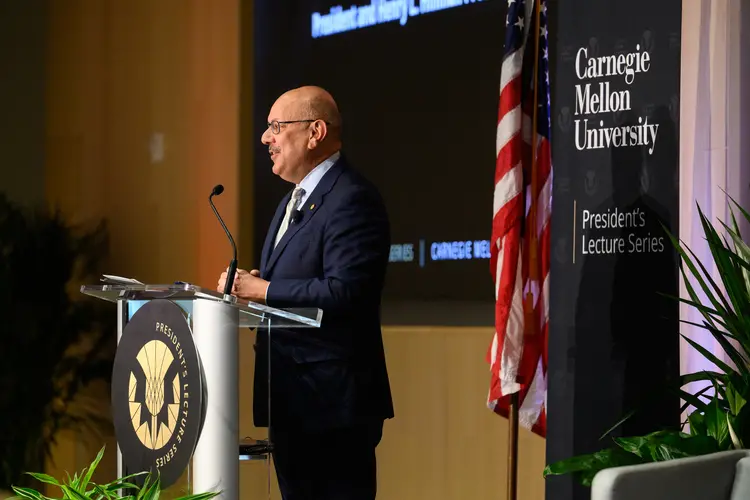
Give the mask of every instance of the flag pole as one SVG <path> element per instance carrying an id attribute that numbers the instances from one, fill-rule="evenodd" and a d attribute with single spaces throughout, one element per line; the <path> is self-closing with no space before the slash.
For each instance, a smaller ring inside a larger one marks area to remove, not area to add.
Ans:
<path id="1" fill-rule="evenodd" d="M 532 0 L 534 4 L 534 21 L 531 26 L 530 32 L 534 38 L 534 67 L 532 87 L 533 95 L 531 138 L 532 151 L 531 162 L 531 180 L 529 217 L 527 221 L 527 225 L 529 238 L 527 242 L 529 253 L 529 282 L 538 282 L 539 278 L 537 241 L 537 214 L 538 194 L 537 148 L 538 94 L 540 26 L 541 8 L 541 0 Z M 508 500 L 517 500 L 518 428 L 519 413 L 518 402 L 518 391 L 510 395 L 509 414 L 509 442 L 508 465 Z M 534 306 L 533 292 L 531 286 L 525 297 L 525 314 L 524 335 L 535 335 L 538 327 Z"/>
<path id="2" fill-rule="evenodd" d="M 516 500 L 517 496 L 517 468 L 518 446 L 518 391 L 510 395 L 509 414 L 509 442 L 508 465 L 508 500 Z"/>
<path id="3" fill-rule="evenodd" d="M 539 58 L 541 0 L 534 0 L 535 10 L 535 21 L 531 27 L 536 30 L 534 34 L 534 67 L 532 88 L 533 88 L 532 126 L 531 131 L 532 152 L 531 161 L 531 200 L 529 214 L 530 227 L 529 234 L 529 282 L 539 281 L 537 234 L 538 179 L 537 164 L 537 140 L 538 110 L 539 105 L 538 98 Z M 525 324 L 526 334 L 535 334 L 537 329 L 537 320 Z M 531 301 L 528 305 L 527 313 L 533 313 L 533 297 L 530 290 L 526 297 Z M 532 318 L 527 316 L 527 320 Z"/>

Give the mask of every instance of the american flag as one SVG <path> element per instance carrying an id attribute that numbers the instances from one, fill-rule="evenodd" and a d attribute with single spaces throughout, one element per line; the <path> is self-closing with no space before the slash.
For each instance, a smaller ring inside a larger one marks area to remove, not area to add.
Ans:
<path id="1" fill-rule="evenodd" d="M 496 160 L 490 264 L 496 292 L 495 331 L 487 357 L 491 367 L 491 380 L 487 404 L 490 409 L 506 418 L 509 414 L 510 395 L 518 393 L 518 416 L 520 425 L 542 436 L 546 435 L 547 348 L 548 328 L 550 223 L 552 196 L 552 169 L 550 147 L 551 124 L 548 61 L 547 0 L 539 0 L 538 24 L 535 0 L 509 0 L 501 75 L 496 147 Z M 536 102 L 536 122 L 532 119 Z M 531 154 L 536 145 L 536 158 Z"/>

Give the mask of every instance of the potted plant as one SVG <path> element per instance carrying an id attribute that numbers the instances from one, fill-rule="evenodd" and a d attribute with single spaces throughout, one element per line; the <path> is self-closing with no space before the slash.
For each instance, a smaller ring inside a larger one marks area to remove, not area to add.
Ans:
<path id="1" fill-rule="evenodd" d="M 63 430 L 84 430 L 88 436 L 99 436 L 98 442 L 111 433 L 111 422 L 104 403 L 87 397 L 86 392 L 93 382 L 99 382 L 104 391 L 108 390 L 116 343 L 116 315 L 102 302 L 87 298 L 77 292 L 81 282 L 98 278 L 99 265 L 108 254 L 108 233 L 104 221 L 91 228 L 74 226 L 66 221 L 59 210 L 21 208 L 0 194 L 0 350 L 5 356 L 0 368 L 0 409 L 0 430 L 0 490 L 10 491 L 12 484 L 30 486 L 35 484 L 33 477 L 22 474 L 28 470 L 43 470 L 59 432 Z"/>
<path id="2" fill-rule="evenodd" d="M 36 473 L 26 473 L 42 483 L 50 484 L 59 489 L 62 495 L 61 499 L 72 500 L 118 500 L 122 499 L 141 500 L 156 500 L 160 497 L 161 489 L 158 473 L 154 476 L 149 471 L 130 475 L 105 484 L 98 484 L 92 481 L 93 473 L 104 455 L 105 447 L 102 447 L 90 466 L 75 474 L 72 478 L 68 475 L 65 481 L 60 481 L 46 474 Z M 13 486 L 14 492 L 18 495 L 16 498 L 35 500 L 43 500 L 51 498 L 32 488 Z M 219 492 L 208 492 L 197 494 L 190 494 L 178 497 L 174 500 L 208 500 L 217 496 Z M 130 480 L 138 476 L 145 476 L 140 486 Z M 124 490 L 128 492 L 124 497 L 119 493 Z"/>
<path id="3" fill-rule="evenodd" d="M 689 432 L 677 430 L 657 430 L 645 436 L 621 437 L 612 438 L 612 445 L 594 453 L 570 458 L 550 464 L 544 470 L 544 476 L 566 474 L 573 474 L 582 484 L 590 486 L 596 473 L 606 468 L 701 455 L 732 449 L 741 449 L 750 445 L 750 370 L 750 248 L 742 239 L 734 208 L 730 207 L 732 226 L 719 221 L 726 235 L 722 237 L 698 206 L 698 210 L 704 233 L 712 258 L 721 277 L 721 283 L 717 283 L 705 266 L 690 249 L 667 231 L 673 245 L 681 256 L 680 270 L 690 298 L 675 298 L 700 311 L 702 323 L 684 322 L 707 330 L 722 348 L 733 366 L 724 362 L 707 349 L 683 335 L 686 341 L 702 355 L 716 366 L 717 371 L 702 371 L 681 377 L 679 392 L 685 403 L 681 409 L 681 413 L 692 407 L 688 416 Z M 705 388 L 693 393 L 682 388 L 696 381 L 706 382 Z M 750 223 L 750 214 L 732 199 L 734 205 Z M 691 276 L 699 289 L 707 297 L 705 301 L 700 300 L 696 287 L 691 284 Z"/>

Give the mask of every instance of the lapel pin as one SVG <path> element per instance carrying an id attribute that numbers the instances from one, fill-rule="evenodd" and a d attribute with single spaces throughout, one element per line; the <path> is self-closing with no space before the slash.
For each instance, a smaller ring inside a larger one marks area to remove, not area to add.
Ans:
<path id="1" fill-rule="evenodd" d="M 313 210 L 315 208 L 315 204 L 311 204 L 310 209 L 311 210 Z"/>

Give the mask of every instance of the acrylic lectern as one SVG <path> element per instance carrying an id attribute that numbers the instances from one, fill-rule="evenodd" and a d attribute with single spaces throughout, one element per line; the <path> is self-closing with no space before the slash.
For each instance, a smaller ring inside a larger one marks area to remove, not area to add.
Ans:
<path id="1" fill-rule="evenodd" d="M 176 484 L 178 480 L 187 481 L 182 489 L 195 493 L 221 491 L 219 498 L 234 500 L 240 498 L 239 487 L 240 460 L 265 459 L 270 474 L 270 451 L 273 445 L 268 437 L 249 443 L 241 441 L 239 433 L 239 395 L 240 328 L 269 328 L 269 334 L 276 328 L 318 328 L 323 314 L 319 309 L 277 309 L 185 283 L 150 285 L 130 281 L 81 286 L 81 293 L 117 304 L 117 351 L 113 368 L 112 393 L 112 410 L 118 447 L 118 477 L 149 470 L 158 472 L 164 488 Z"/>

